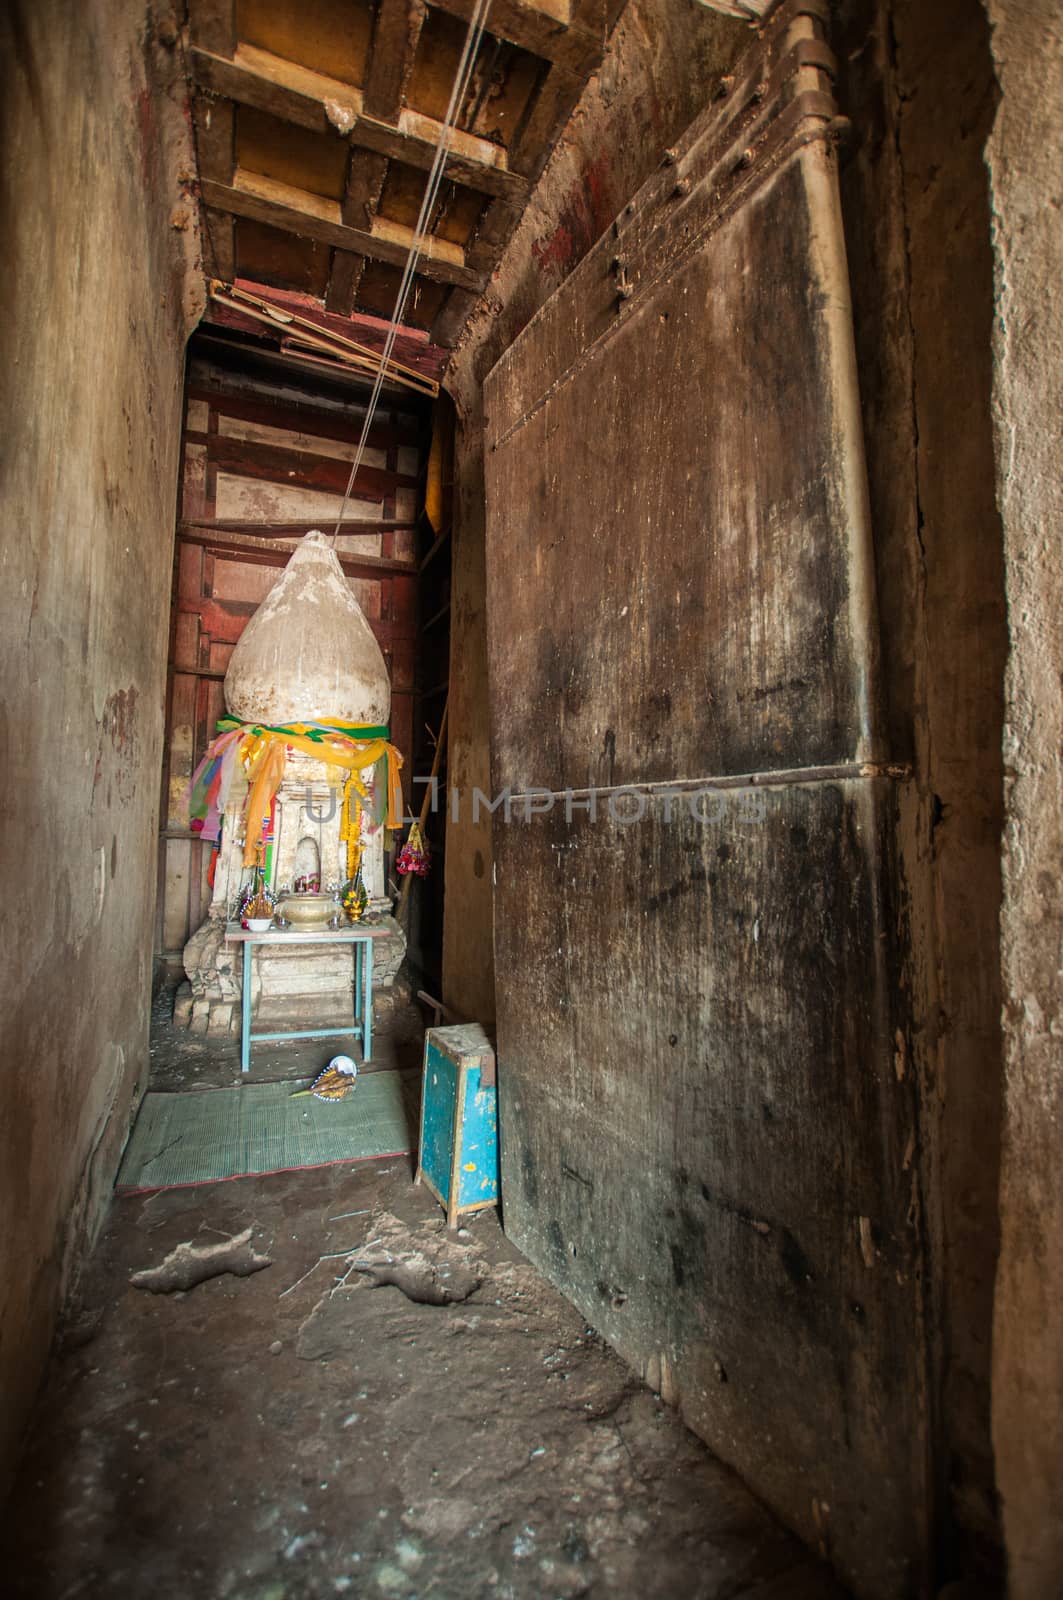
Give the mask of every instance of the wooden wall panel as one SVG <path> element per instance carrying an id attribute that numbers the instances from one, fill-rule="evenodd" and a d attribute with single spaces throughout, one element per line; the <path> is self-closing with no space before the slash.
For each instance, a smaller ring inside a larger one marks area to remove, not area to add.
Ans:
<path id="1" fill-rule="evenodd" d="M 603 340 L 562 371 L 563 390 L 544 405 L 513 349 L 493 372 L 488 389 L 489 452 L 536 465 L 520 488 L 524 517 L 514 547 L 494 568 L 491 602 L 498 616 L 537 612 L 533 662 L 527 649 L 501 650 L 493 663 L 500 703 L 516 714 L 499 719 L 499 769 L 517 786 L 535 785 L 546 765 L 575 785 L 664 780 L 684 771 L 726 773 L 863 759 L 871 753 L 866 651 L 869 643 L 853 588 L 861 583 L 856 545 L 868 531 L 836 462 L 844 419 L 833 402 L 838 339 L 826 319 L 812 319 L 793 263 L 811 259 L 819 188 L 794 165 L 756 198 L 718 239 L 641 298 Z M 571 302 L 610 273 L 600 251 L 562 299 Z M 522 513 L 501 503 L 516 487 L 500 480 L 493 499 L 510 530 Z M 609 430 L 583 431 L 576 420 L 597 410 L 609 417 Z M 624 443 L 614 471 L 601 470 L 615 439 Z M 789 219 L 785 235 L 770 224 L 781 209 Z M 540 381 L 558 379 L 547 365 Z M 683 418 L 672 408 L 684 396 Z"/>
<path id="2" fill-rule="evenodd" d="M 496 980 L 506 1231 L 726 1459 L 869 1600 L 919 1593 L 927 1567 L 926 1362 L 914 1085 L 894 1058 L 898 911 L 890 904 L 897 777 L 882 759 L 866 488 L 827 86 L 813 6 L 787 9 L 737 68 L 731 97 L 698 119 L 674 155 L 504 355 L 486 383 L 487 599 L 493 790 L 544 791 L 494 823 Z"/>
<path id="3" fill-rule="evenodd" d="M 612 820 L 605 794 L 595 821 L 578 809 L 567 824 L 563 807 L 495 829 L 496 923 L 505 1229 L 639 1372 L 813 1545 L 827 1540 L 866 1594 L 904 1595 L 916 1564 L 923 1462 L 919 1412 L 919 1242 L 912 1215 L 911 1085 L 896 1078 L 883 999 L 888 983 L 883 890 L 893 853 L 893 786 L 883 779 L 762 788 L 729 788 L 671 804 L 651 798 L 640 821 L 629 797 Z"/>

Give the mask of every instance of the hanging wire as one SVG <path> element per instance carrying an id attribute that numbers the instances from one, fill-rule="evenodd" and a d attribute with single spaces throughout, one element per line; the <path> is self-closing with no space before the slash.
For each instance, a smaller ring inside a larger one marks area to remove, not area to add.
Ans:
<path id="1" fill-rule="evenodd" d="M 491 0 L 477 0 L 469 25 L 416 225 L 400 283 L 380 363 L 373 386 L 359 442 L 337 519 L 331 543 L 335 547 L 346 507 L 363 457 L 391 355 L 413 282 L 417 262 L 428 239 L 427 227 L 439 190 L 457 116 L 466 94 L 484 30 Z"/>

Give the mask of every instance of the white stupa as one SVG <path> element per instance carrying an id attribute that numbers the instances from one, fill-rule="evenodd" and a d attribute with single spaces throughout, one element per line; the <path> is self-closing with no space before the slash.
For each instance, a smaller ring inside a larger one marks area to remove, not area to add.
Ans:
<path id="1" fill-rule="evenodd" d="M 345 579 L 340 563 L 325 534 L 317 530 L 307 533 L 291 557 L 282 576 L 246 626 L 234 650 L 225 676 L 225 699 L 230 714 L 241 721 L 278 725 L 325 719 L 376 726 L 387 724 L 390 710 L 390 685 L 383 655 L 365 615 Z"/>
<path id="2" fill-rule="evenodd" d="M 376 727 L 388 725 L 391 688 L 383 655 L 325 534 L 315 529 L 302 539 L 279 580 L 249 621 L 231 656 L 224 687 L 227 710 L 241 722 L 274 725 L 321 721 Z M 268 881 L 277 893 L 289 889 L 305 875 L 318 881 L 322 891 L 347 877 L 347 847 L 341 840 L 337 769 L 305 752 L 292 750 L 275 803 Z M 189 982 L 182 1013 L 195 1031 L 228 1032 L 238 1030 L 241 975 L 224 930 L 240 887 L 245 880 L 242 802 L 247 786 L 241 777 L 230 794 L 207 919 L 188 941 L 183 958 Z M 255 950 L 251 1000 L 261 1016 L 287 1025 L 325 1020 L 341 1024 L 352 1012 L 352 958 L 349 946 L 286 946 L 283 940 Z M 387 936 L 374 941 L 375 988 L 389 989 L 405 951 L 405 938 L 392 916 L 384 878 L 384 828 L 372 821 L 373 805 L 362 813 L 362 872 L 372 908 Z M 367 786 L 377 778 L 373 768 L 360 775 Z"/>

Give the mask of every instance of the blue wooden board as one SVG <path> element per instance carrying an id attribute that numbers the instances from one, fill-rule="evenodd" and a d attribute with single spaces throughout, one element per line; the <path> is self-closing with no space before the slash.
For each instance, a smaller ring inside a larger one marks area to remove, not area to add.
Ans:
<path id="1" fill-rule="evenodd" d="M 464 1092 L 463 1133 L 460 1158 L 459 1209 L 498 1198 L 497 1088 L 484 1088 L 480 1087 L 481 1067 L 477 1065 L 468 1067 L 463 1074 Z"/>
<path id="2" fill-rule="evenodd" d="M 457 1099 L 458 1068 L 456 1063 L 437 1046 L 430 1030 L 426 1040 L 422 1126 L 421 1168 L 444 1201 L 449 1200 L 454 1141 L 454 1128 Z"/>
<path id="3" fill-rule="evenodd" d="M 424 1062 L 420 1170 L 450 1212 L 497 1202 L 499 1189 L 498 1117 L 496 1085 L 482 1085 L 483 1064 L 492 1049 L 481 1027 L 469 1024 L 427 1030 Z M 456 1172 L 457 1195 L 451 1197 Z"/>

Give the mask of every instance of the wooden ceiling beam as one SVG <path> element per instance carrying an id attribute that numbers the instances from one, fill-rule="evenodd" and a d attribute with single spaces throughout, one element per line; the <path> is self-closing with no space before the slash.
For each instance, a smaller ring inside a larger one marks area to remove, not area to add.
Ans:
<path id="1" fill-rule="evenodd" d="M 205 255 L 210 267 L 211 275 L 225 282 L 233 282 L 236 276 L 236 250 L 235 217 L 220 211 L 204 212 Z"/>
<path id="2" fill-rule="evenodd" d="M 523 0 L 492 0 L 487 23 L 488 33 L 546 60 L 578 69 L 597 54 L 600 58 L 603 42 L 600 36 L 580 22 L 569 20 L 569 6 L 560 4 L 551 9 Z M 471 18 L 477 0 L 429 0 L 432 6 L 466 22 Z"/>
<path id="3" fill-rule="evenodd" d="M 569 0 L 570 8 L 570 25 L 576 25 L 597 36 L 603 47 L 611 31 L 625 7 L 627 0 Z M 764 0 L 764 5 L 768 4 L 771 0 Z"/>
<path id="4" fill-rule="evenodd" d="M 509 167 L 525 179 L 529 193 L 541 174 L 593 71 L 599 66 L 608 37 L 622 10 L 625 0 L 569 0 L 568 45 L 538 52 L 551 59 L 526 118 L 507 154 Z M 466 265 L 482 272 L 488 281 L 520 220 L 524 204 L 510 204 L 500 196 L 487 208 L 477 233 L 466 249 Z M 452 288 L 431 329 L 432 342 L 446 348 L 455 347 L 479 297 L 461 288 Z M 513 32 L 515 8 L 527 22 L 527 13 L 536 8 L 495 0 L 490 16 L 492 31 L 506 36 L 506 26 Z M 465 15 L 468 9 L 465 0 L 432 0 L 454 14 Z M 541 12 L 532 24 L 537 31 L 545 28 Z"/>
<path id="5" fill-rule="evenodd" d="M 238 170 L 231 185 L 203 180 L 200 188 L 206 209 L 245 218 L 321 243 L 334 249 L 379 260 L 402 269 L 406 262 L 412 230 L 390 222 L 386 234 L 348 226 L 341 221 L 339 204 L 272 180 Z M 418 261 L 417 274 L 428 279 L 478 291 L 484 286 L 483 276 L 465 266 L 462 248 L 444 240 L 432 239 Z"/>
<path id="6" fill-rule="evenodd" d="M 472 240 L 466 247 L 465 254 L 466 264 L 474 270 L 490 274 L 494 269 L 500 253 L 516 228 L 523 210 L 521 205 L 496 198 L 488 207 Z"/>
<path id="7" fill-rule="evenodd" d="M 375 152 L 352 149 L 341 212 L 343 222 L 348 226 L 371 230 L 389 166 L 388 158 Z"/>
<path id="8" fill-rule="evenodd" d="M 764 15 L 772 0 L 697 0 L 703 7 L 731 17 L 749 22 L 757 20 Z"/>
<path id="9" fill-rule="evenodd" d="M 242 216 L 327 245 L 334 251 L 325 302 L 329 312 L 352 315 L 366 258 L 402 268 L 413 231 L 378 217 L 378 206 L 391 160 L 426 172 L 432 164 L 441 130 L 439 121 L 403 104 L 428 6 L 467 22 L 476 0 L 379 0 L 364 90 L 236 40 L 233 0 L 191 0 L 193 73 L 197 87 L 215 97 L 208 109 L 201 94 L 196 109 L 208 233 L 222 242 L 213 252 L 219 264 L 232 259 L 233 218 Z M 432 333 L 435 344 L 452 348 L 518 223 L 533 183 L 537 180 L 591 73 L 600 63 L 608 35 L 623 7 L 623 0 L 492 0 L 489 34 L 540 58 L 546 66 L 538 92 L 510 150 L 458 129 L 446 167 L 446 179 L 492 197 L 467 249 L 437 239 L 417 269 L 421 276 L 451 286 Z M 234 105 L 246 105 L 286 122 L 349 141 L 350 153 L 342 202 L 329 201 L 234 167 Z M 760 0 L 721 0 L 717 8 L 747 15 L 763 7 Z"/>
<path id="10" fill-rule="evenodd" d="M 349 154 L 343 201 L 341 205 L 341 219 L 345 225 L 371 231 L 372 226 L 389 167 L 389 160 L 384 156 L 352 146 Z M 342 315 L 349 315 L 354 311 L 358 289 L 365 265 L 365 258 L 334 249 L 325 299 L 326 310 Z"/>
<path id="11" fill-rule="evenodd" d="M 235 143 L 235 108 L 231 101 L 210 95 L 196 96 L 193 103 L 194 130 L 199 178 L 223 184 L 232 184 L 236 166 Z M 190 25 L 193 42 L 222 56 L 231 56 L 236 48 L 235 0 L 193 0 L 190 10 Z M 207 219 L 204 231 L 204 252 L 211 274 L 228 281 L 236 275 L 235 222 L 231 215 L 216 213 Z"/>
<path id="12" fill-rule="evenodd" d="M 347 137 L 353 144 L 425 171 L 431 168 L 442 124 L 420 113 L 401 109 L 394 125 L 366 115 L 362 91 L 243 44 L 232 61 L 199 48 L 192 51 L 193 73 L 197 87 L 313 131 Z M 445 168 L 448 179 L 483 193 L 513 198 L 526 196 L 528 187 L 524 178 L 508 170 L 505 152 L 491 141 L 458 130 Z"/>
<path id="13" fill-rule="evenodd" d="M 325 308 L 328 312 L 343 316 L 350 316 L 354 311 L 357 301 L 358 290 L 365 267 L 365 257 L 334 249 L 332 257 L 325 297 Z"/>
<path id="14" fill-rule="evenodd" d="M 373 34 L 369 67 L 364 90 L 364 112 L 369 118 L 397 125 L 427 10 L 424 0 L 379 0 L 376 22 Z"/>
<path id="15" fill-rule="evenodd" d="M 397 126 L 426 11 L 424 0 L 379 0 L 363 97 L 363 112 L 375 121 Z M 391 159 L 383 153 L 351 143 L 340 215 L 346 225 L 371 231 Z M 365 260 L 334 250 L 325 300 L 327 310 L 346 315 L 353 313 Z"/>
<path id="16" fill-rule="evenodd" d="M 192 44 L 223 57 L 232 57 L 237 45 L 236 0 L 192 0 L 189 18 Z"/>
<path id="17" fill-rule="evenodd" d="M 511 153 L 515 166 L 525 171 L 530 185 L 538 178 L 584 87 L 585 78 L 556 65 L 550 68 L 540 89 L 529 118 Z M 519 222 L 523 207 L 498 198 L 488 207 L 475 237 L 466 249 L 465 257 L 467 266 L 482 273 L 486 285 Z M 447 348 L 454 348 L 478 299 L 477 295 L 456 288 L 451 291 L 436 317 L 430 334 L 433 342 Z"/>
<path id="18" fill-rule="evenodd" d="M 287 532 L 280 536 L 264 536 L 252 532 L 240 533 L 208 528 L 196 523 L 183 522 L 178 525 L 178 536 L 182 542 L 197 545 L 218 556 L 248 561 L 254 564 L 284 567 L 298 544 L 299 533 Z M 337 549 L 336 553 L 345 572 L 349 575 L 371 578 L 394 575 L 416 575 L 417 565 L 413 562 L 353 553 Z M 346 520 L 341 525 L 340 536 L 372 536 L 380 531 L 380 523 L 357 524 Z M 317 523 L 307 524 L 305 531 L 315 529 L 331 533 L 335 524 L 318 518 Z M 321 529 L 321 520 L 326 521 L 326 528 Z"/>
<path id="19" fill-rule="evenodd" d="M 550 70 L 541 86 L 533 108 L 512 154 L 513 163 L 530 182 L 538 176 L 577 103 L 586 82 L 585 77 L 555 64 Z"/>
<path id="20" fill-rule="evenodd" d="M 200 177 L 216 182 L 231 183 L 235 169 L 235 109 L 230 101 L 200 95 L 194 102 L 195 139 Z"/>

